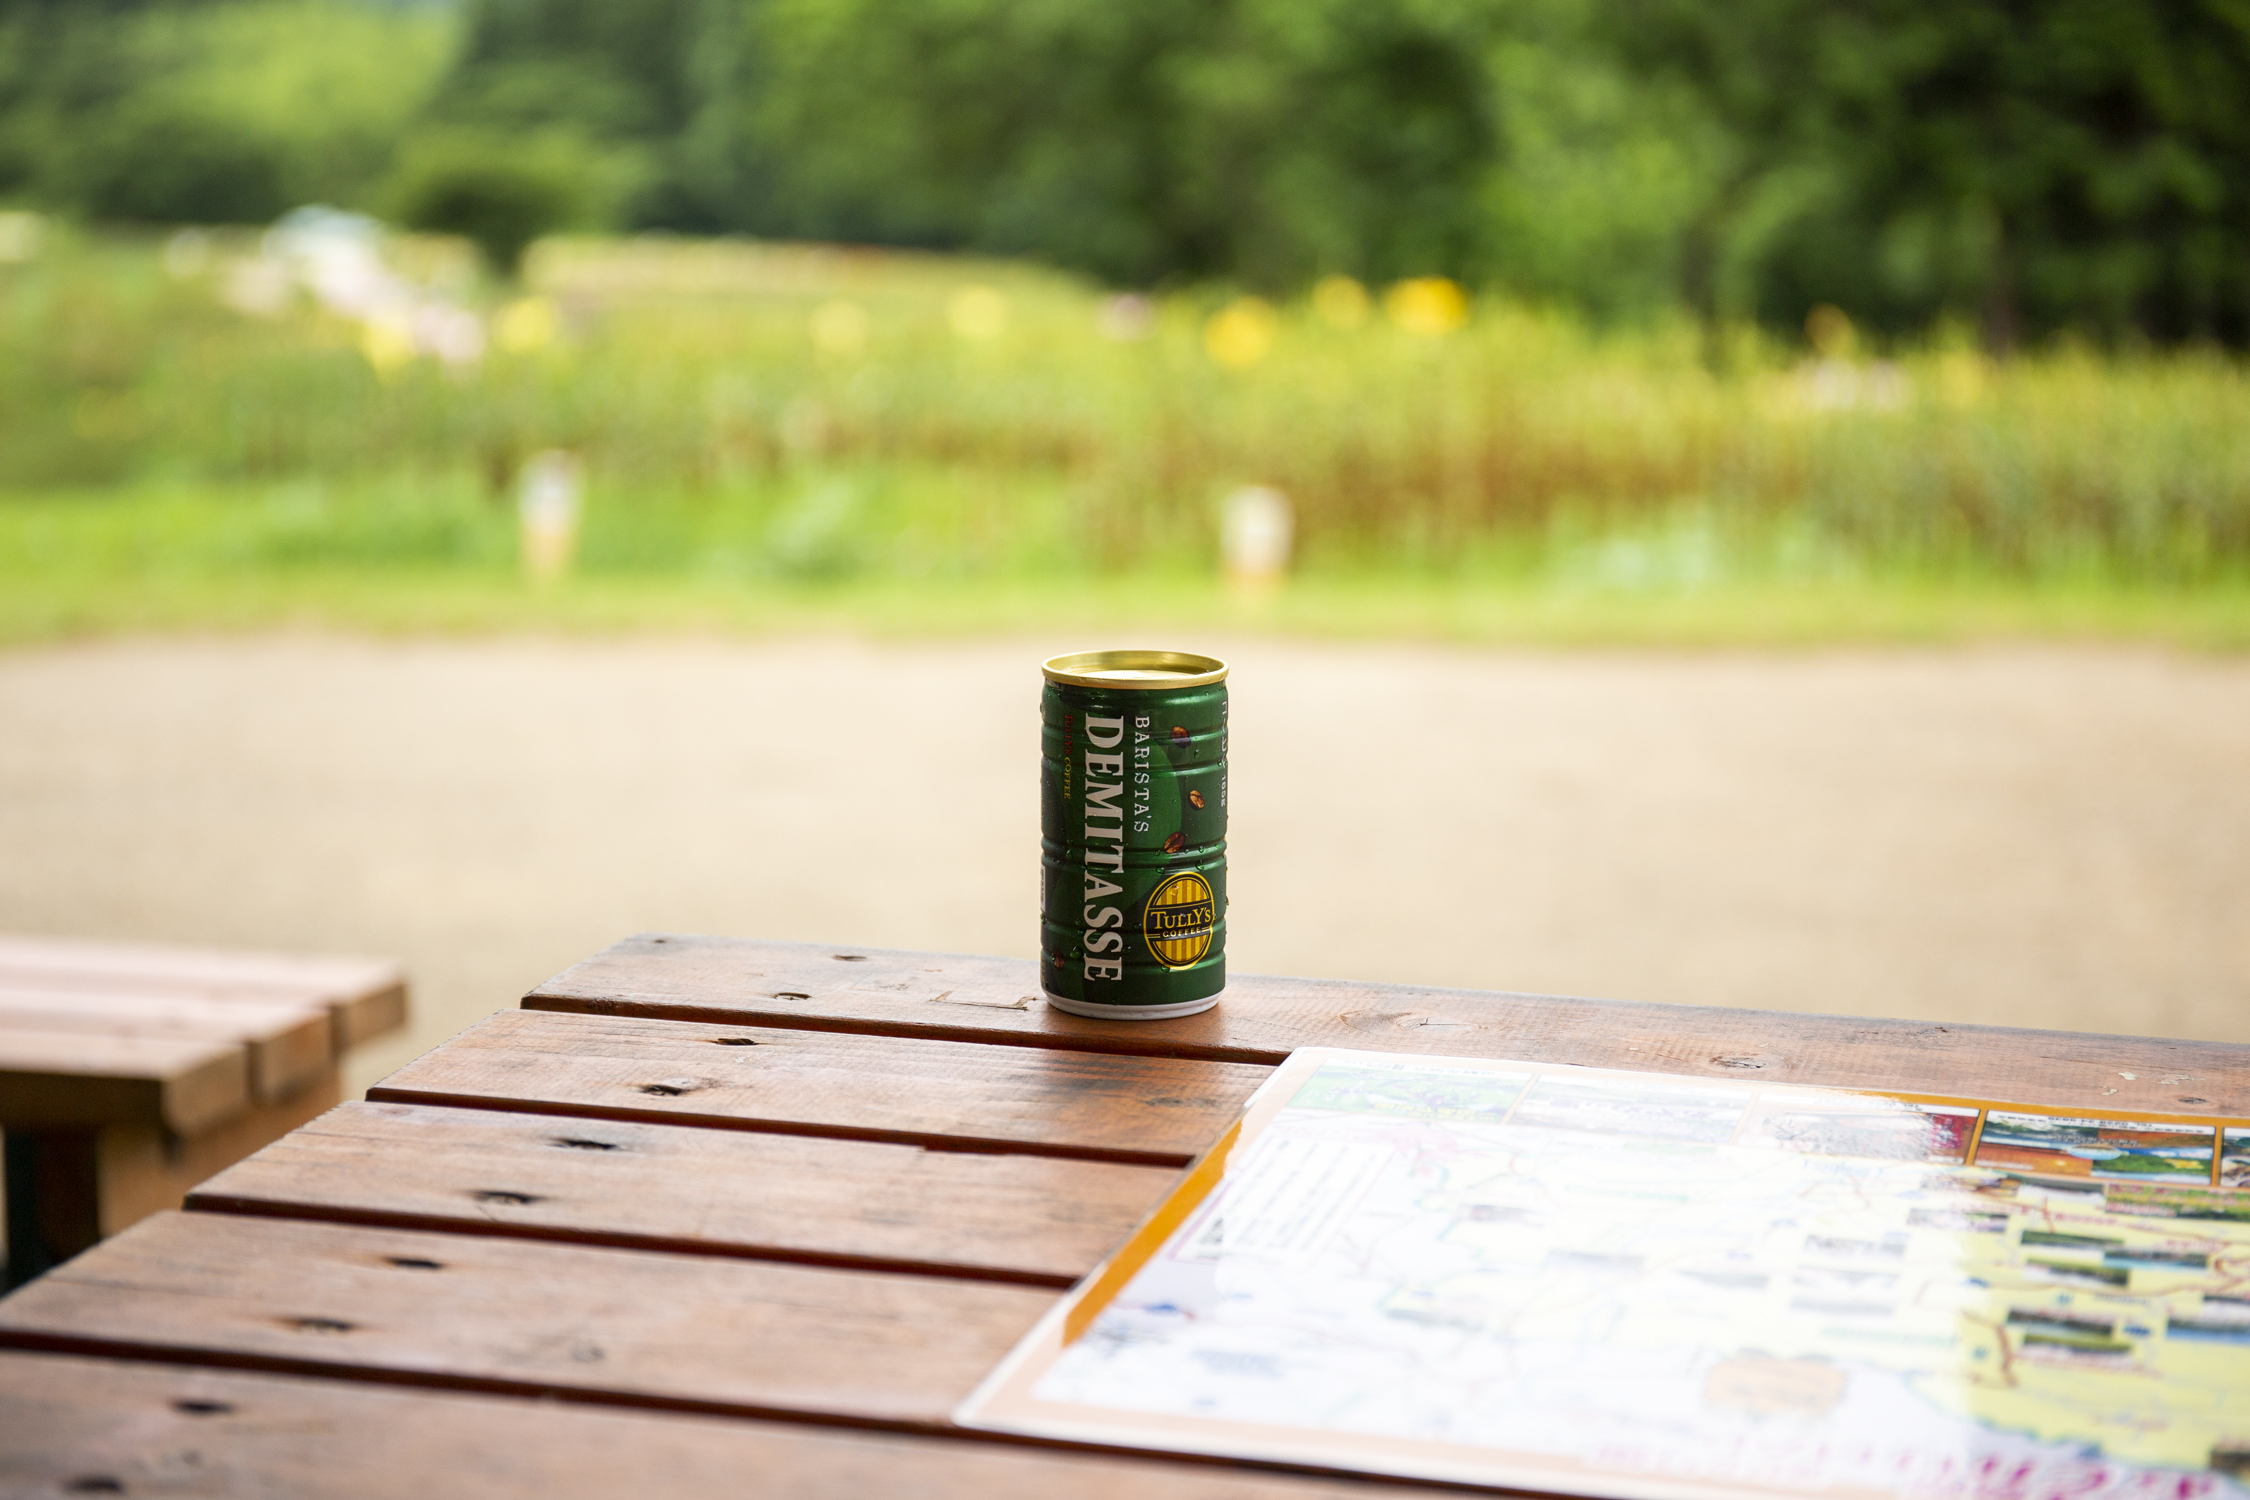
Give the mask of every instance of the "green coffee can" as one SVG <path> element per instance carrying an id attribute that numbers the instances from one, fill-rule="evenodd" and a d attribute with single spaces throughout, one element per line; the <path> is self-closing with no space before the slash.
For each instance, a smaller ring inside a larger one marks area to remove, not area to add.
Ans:
<path id="1" fill-rule="evenodd" d="M 1216 1004 L 1224 987 L 1227 664 L 1210 656 L 1163 650 L 1108 650 L 1059 655 L 1043 664 L 1041 979 L 1048 1003 L 1071 1014 L 1107 1018 L 1156 1019 L 1194 1014 Z"/>

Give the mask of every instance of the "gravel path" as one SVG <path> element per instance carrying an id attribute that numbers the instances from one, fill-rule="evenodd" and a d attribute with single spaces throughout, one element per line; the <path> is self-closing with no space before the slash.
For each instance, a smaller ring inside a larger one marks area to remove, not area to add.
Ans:
<path id="1" fill-rule="evenodd" d="M 1232 956 L 1244 970 L 2250 1041 L 2250 664 L 2120 648 L 1761 655 L 1535 654 L 1243 642 L 1215 644 L 1235 661 Z M 281 637 L 95 644 L 0 654 L 0 929 L 372 952 L 406 959 L 417 986 L 413 1033 L 364 1057 L 356 1088 L 617 936 L 646 927 L 1026 955 L 1036 936 L 1036 660 L 1077 641 L 886 647 L 839 642 L 410 642 Z"/>

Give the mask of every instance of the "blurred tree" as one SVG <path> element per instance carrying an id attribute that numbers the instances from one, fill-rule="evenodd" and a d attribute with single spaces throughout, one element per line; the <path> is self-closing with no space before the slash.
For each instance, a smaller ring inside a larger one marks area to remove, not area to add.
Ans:
<path id="1" fill-rule="evenodd" d="M 1638 314 L 1685 299 L 1713 321 L 1750 316 L 1795 329 L 1811 306 L 1834 302 L 1877 331 L 1974 320 L 1995 348 L 2066 327 L 2118 337 L 2250 339 L 2250 0 L 1110 0 L 432 0 L 0 0 L 0 194 L 118 219 L 259 220 L 295 202 L 387 203 L 417 223 L 472 231 L 501 267 L 520 257 L 523 235 L 566 224 L 662 227 L 1027 252 L 1122 283 L 1213 277 L 1281 291 L 1331 271 L 1378 281 L 1437 272 L 1607 314 Z"/>
<path id="2" fill-rule="evenodd" d="M 447 15 L 425 10 L 391 11 L 334 0 L 231 0 L 227 3 L 134 4 L 48 0 L 0 0 L 0 190 L 98 217 L 163 222 L 262 222 L 297 203 L 322 200 L 358 207 L 373 198 L 397 144 L 450 64 L 453 28 Z"/>
<path id="3" fill-rule="evenodd" d="M 1608 38 L 1610 0 L 1537 0 L 1508 8 L 1508 27 L 1489 55 L 1503 157 L 1487 175 L 1476 280 L 1494 280 L 1516 292 L 1607 315 L 1670 311 L 1679 303 L 1689 233 L 1716 193 L 1729 139 L 1697 91 L 1682 79 L 1637 76 Z"/>
<path id="4" fill-rule="evenodd" d="M 2250 339 L 2250 57 L 2250 9 L 2232 0 L 1744 0 L 1616 0 L 1610 18 L 1620 47 L 1647 75 L 1687 82 L 1730 127 L 1719 183 L 1691 238 L 1690 295 L 1708 310 L 1796 323 L 1811 305 L 1830 300 L 1880 325 L 1904 330 L 1946 313 L 1980 321 L 1990 346 L 2005 349 L 2027 334 L 2080 325 L 2113 335 Z"/>
<path id="5" fill-rule="evenodd" d="M 1495 156 L 1493 104 L 1483 57 L 1495 6 L 1353 0 L 1146 0 L 1107 6 L 1043 0 L 741 0 L 729 35 L 738 61 L 729 75 L 710 79 L 700 120 L 704 191 L 717 217 L 753 228 L 1034 252 L 1123 281 L 1216 275 L 1279 286 L 1331 268 L 1379 277 L 1466 266 L 1478 244 L 1479 187 Z"/>
<path id="6" fill-rule="evenodd" d="M 427 131 L 406 144 L 382 205 L 390 217 L 407 227 L 463 236 L 477 245 L 490 271 L 504 280 L 519 277 L 526 251 L 536 239 L 563 228 L 604 219 L 600 161 L 576 138 L 567 134 L 496 134 L 458 128 Z"/>
<path id="7" fill-rule="evenodd" d="M 1608 312 L 1642 312 L 1674 301 L 1684 232 L 1714 187 L 1705 162 L 1715 125 L 1685 84 L 1649 84 L 1624 67 L 1602 26 L 1601 0 L 1129 0 L 1108 7 L 1044 0 L 713 0 L 704 13 L 690 85 L 699 100 L 681 158 L 707 220 L 754 232 L 1029 252 L 1124 283 L 1216 276 L 1280 290 L 1336 270 L 1375 280 L 1438 272 Z"/>
<path id="8" fill-rule="evenodd" d="M 710 0 L 638 0 L 630 6 L 607 0 L 468 0 L 460 59 L 434 103 L 432 118 L 442 125 L 469 126 L 492 137 L 526 133 L 550 140 L 570 135 L 604 157 L 610 180 L 604 183 L 605 210 L 623 223 L 700 230 L 721 228 L 683 183 L 678 154 L 700 95 L 692 74 Z"/>

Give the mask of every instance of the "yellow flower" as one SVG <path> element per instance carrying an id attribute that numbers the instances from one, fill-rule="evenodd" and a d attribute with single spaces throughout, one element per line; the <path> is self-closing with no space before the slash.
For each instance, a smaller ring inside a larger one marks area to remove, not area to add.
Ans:
<path id="1" fill-rule="evenodd" d="M 510 353 L 530 353 L 553 343 L 559 330 L 558 312 L 550 299 L 533 296 L 513 301 L 500 310 L 493 322 L 494 339 L 501 349 Z"/>
<path id="2" fill-rule="evenodd" d="M 361 350 L 379 377 L 389 381 L 416 357 L 416 347 L 411 327 L 402 319 L 386 317 L 371 320 L 363 326 L 360 344 Z"/>
<path id="3" fill-rule="evenodd" d="M 972 341 L 987 341 L 997 338 L 1005 332 L 1008 319 L 1008 305 L 1004 295 L 993 287 L 979 285 L 961 288 L 950 298 L 947 311 L 948 321 L 956 334 Z"/>
<path id="4" fill-rule="evenodd" d="M 1938 362 L 1937 383 L 1941 398 L 1948 406 L 1964 409 L 1977 405 L 1985 396 L 1990 375 L 1990 362 L 1980 354 L 1966 351 L 1955 351 L 1943 355 Z"/>
<path id="5" fill-rule="evenodd" d="M 823 304 L 812 313 L 810 328 L 816 347 L 823 353 L 839 357 L 853 357 L 863 352 L 869 337 L 869 318 L 864 309 L 849 300 L 835 299 Z"/>
<path id="6" fill-rule="evenodd" d="M 1434 338 L 1450 333 L 1465 322 L 1468 310 L 1468 297 L 1457 284 L 1447 278 L 1434 276 L 1409 279 L 1393 285 L 1384 296 L 1385 309 L 1392 322 L 1405 331 L 1416 336 Z"/>
<path id="7" fill-rule="evenodd" d="M 1255 297 L 1242 297 L 1210 318 L 1204 329 L 1205 348 L 1213 360 L 1230 370 L 1247 368 L 1262 359 L 1270 350 L 1276 330 L 1276 316 L 1268 303 Z"/>
<path id="8" fill-rule="evenodd" d="M 1354 278 L 1340 274 L 1323 277 L 1312 289 L 1312 303 L 1317 313 L 1331 325 L 1341 328 L 1355 328 L 1361 326 L 1368 316 L 1370 299 L 1363 285 Z"/>

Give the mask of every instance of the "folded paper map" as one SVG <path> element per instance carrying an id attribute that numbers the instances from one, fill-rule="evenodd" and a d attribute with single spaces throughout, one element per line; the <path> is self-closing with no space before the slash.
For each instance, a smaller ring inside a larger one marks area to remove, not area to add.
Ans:
<path id="1" fill-rule="evenodd" d="M 1516 1062 L 1309 1049 L 1294 1054 L 1133 1240 L 1062 1302 L 960 1409 L 964 1426 L 1374 1473 L 1657 1500 L 1790 1494 L 1977 1500 L 2250 1497 L 2250 1123 L 2127 1114 L 2097 1117 L 2017 1103 L 1797 1088 Z"/>

